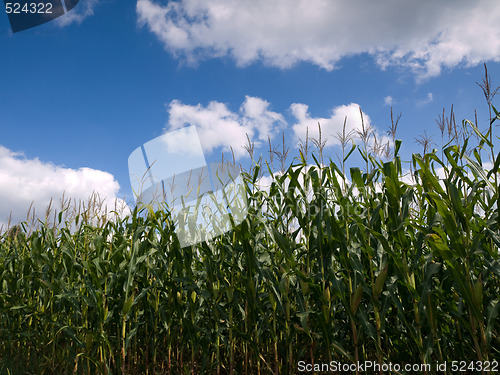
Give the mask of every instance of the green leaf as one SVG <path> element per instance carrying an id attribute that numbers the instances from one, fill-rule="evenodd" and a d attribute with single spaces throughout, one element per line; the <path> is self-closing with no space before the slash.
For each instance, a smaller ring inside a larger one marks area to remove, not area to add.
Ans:
<path id="1" fill-rule="evenodd" d="M 357 310 L 362 297 L 363 290 L 363 286 L 360 284 L 353 293 L 352 293 L 350 302 L 351 312 L 355 315 Z"/>
<path id="2" fill-rule="evenodd" d="M 388 272 L 388 265 L 386 265 L 379 274 L 375 280 L 374 291 L 373 291 L 375 299 L 378 299 L 383 288 Z"/>
<path id="3" fill-rule="evenodd" d="M 476 177 L 480 177 L 494 192 L 496 190 L 492 184 L 489 180 L 485 172 L 481 166 L 471 159 L 470 158 L 469 156 L 465 155 L 464 154 L 464 158 L 468 161 L 468 166 L 469 166 Z"/>
<path id="4" fill-rule="evenodd" d="M 500 301 L 498 298 L 493 300 L 488 304 L 487 311 L 487 321 L 485 333 L 487 340 L 488 344 L 491 342 L 492 334 L 495 328 L 495 325 L 499 323 L 496 319 L 500 309 Z"/>
<path id="5" fill-rule="evenodd" d="M 352 167 L 354 168 L 350 168 L 351 178 L 352 180 L 358 188 L 362 188 L 364 187 L 364 183 L 362 178 L 360 169 L 356 167 Z"/>
<path id="6" fill-rule="evenodd" d="M 356 145 L 354 143 L 353 141 L 351 149 L 344 158 L 343 161 L 344 162 L 346 162 L 349 157 L 354 151 L 356 149 Z"/>
<path id="7" fill-rule="evenodd" d="M 130 295 L 126 300 L 123 306 L 122 310 L 122 314 L 123 316 L 127 316 L 133 304 L 134 300 L 134 295 Z"/>

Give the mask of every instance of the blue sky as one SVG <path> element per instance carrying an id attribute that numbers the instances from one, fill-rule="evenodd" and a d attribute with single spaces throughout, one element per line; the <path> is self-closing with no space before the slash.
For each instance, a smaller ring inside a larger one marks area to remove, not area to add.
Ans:
<path id="1" fill-rule="evenodd" d="M 395 1 L 255 0 L 251 2 L 225 0 L 133 1 L 103 0 L 82 0 L 73 10 L 58 20 L 12 35 L 6 14 L 0 15 L 1 77 L 0 94 L 0 225 L 5 224 L 11 212 L 13 221 L 23 220 L 31 201 L 40 213 L 52 197 L 57 201 L 63 194 L 85 200 L 95 189 L 110 202 L 117 197 L 133 203 L 127 161 L 129 154 L 143 143 L 168 131 L 191 124 L 197 125 L 207 159 L 220 159 L 221 152 L 232 147 L 240 163 L 249 163 L 242 146 L 246 134 L 264 146 L 268 135 L 277 146 L 284 131 L 291 156 L 298 155 L 296 145 L 306 129 L 320 122 L 327 138 L 326 154 L 335 161 L 340 149 L 333 135 L 340 130 L 345 115 L 351 130 L 360 127 L 359 106 L 379 138 L 384 140 L 390 121 L 391 103 L 395 114 L 402 113 L 397 138 L 403 139 L 403 155 L 408 160 L 413 152 L 423 151 L 414 139 L 425 132 L 434 137 L 435 146 L 440 147 L 440 134 L 435 121 L 445 107 L 448 115 L 452 103 L 459 123 L 464 118 L 472 119 L 477 108 L 480 123 L 485 129 L 488 113 L 481 89 L 475 84 L 483 79 L 485 61 L 495 87 L 500 84 L 500 7 L 495 0 L 462 1 Z"/>

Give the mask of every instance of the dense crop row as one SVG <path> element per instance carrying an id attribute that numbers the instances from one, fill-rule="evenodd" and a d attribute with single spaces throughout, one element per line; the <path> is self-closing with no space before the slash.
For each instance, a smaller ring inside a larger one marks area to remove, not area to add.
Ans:
<path id="1" fill-rule="evenodd" d="M 347 363 L 370 360 L 380 363 L 434 363 L 447 360 L 500 360 L 500 252 L 499 177 L 500 154 L 495 155 L 490 133 L 483 136 L 472 123 L 463 122 L 473 136 L 465 137 L 462 146 L 448 144 L 440 158 L 436 153 L 413 156 L 410 176 L 404 174 L 397 140 L 391 161 L 383 162 L 360 147 L 367 169 L 351 168 L 347 177 L 335 163 L 308 165 L 303 154 L 283 173 L 275 175 L 269 189 L 258 189 L 259 166 L 245 175 L 251 212 L 242 224 L 214 241 L 180 249 L 168 212 L 137 208 L 129 217 L 106 221 L 97 226 L 78 216 L 70 223 L 54 226 L 44 225 L 31 233 L 19 226 L 0 237 L 0 373 L 85 374 L 89 373 L 172 374 L 296 374 L 298 362 L 317 363 L 335 360 Z M 480 155 L 488 154 L 493 159 L 487 168 Z M 474 149 L 467 145 L 474 135 L 478 141 Z"/>

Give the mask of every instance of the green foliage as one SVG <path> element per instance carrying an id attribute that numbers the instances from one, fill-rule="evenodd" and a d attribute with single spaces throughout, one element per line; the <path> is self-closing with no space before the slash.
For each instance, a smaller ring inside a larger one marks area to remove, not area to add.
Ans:
<path id="1" fill-rule="evenodd" d="M 335 360 L 345 362 L 372 360 L 381 363 L 435 363 L 442 360 L 500 360 L 500 281 L 500 227 L 498 178 L 500 153 L 487 169 L 481 159 L 482 147 L 490 141 L 484 136 L 474 150 L 467 149 L 467 143 L 446 147 L 442 161 L 435 153 L 412 156 L 412 176 L 404 176 L 399 155 L 384 163 L 363 151 L 368 170 L 351 169 L 349 179 L 335 163 L 306 165 L 305 160 L 289 166 L 283 174 L 276 174 L 268 190 L 257 188 L 258 167 L 245 175 L 251 212 L 242 224 L 214 241 L 180 249 L 168 211 L 154 212 L 138 208 L 127 218 L 104 222 L 98 226 L 76 221 L 62 228 L 45 225 L 29 234 L 20 226 L 0 237 L 0 373 L 74 374 L 154 374 L 293 374 L 300 360 L 317 363 Z"/>

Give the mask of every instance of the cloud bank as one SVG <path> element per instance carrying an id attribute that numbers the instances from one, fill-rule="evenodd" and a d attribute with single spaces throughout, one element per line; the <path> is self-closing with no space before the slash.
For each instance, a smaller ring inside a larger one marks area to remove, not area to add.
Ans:
<path id="1" fill-rule="evenodd" d="M 207 152 L 211 153 L 220 148 L 227 152 L 232 149 L 236 158 L 240 158 L 248 154 L 244 147 L 248 142 L 247 136 L 257 146 L 266 145 L 268 138 L 272 140 L 284 132 L 288 139 L 292 138 L 296 144 L 305 140 L 307 136 L 311 139 L 319 137 L 318 122 L 321 126 L 322 139 L 326 141 L 326 147 L 341 145 L 337 136 L 343 132 L 344 121 L 347 117 L 345 133 L 351 134 L 353 138 L 360 138 L 356 135 L 363 130 L 359 104 L 353 103 L 332 108 L 328 117 L 319 117 L 311 115 L 308 105 L 301 103 L 292 103 L 285 113 L 291 115 L 291 120 L 287 121 L 285 114 L 272 111 L 271 104 L 262 98 L 247 96 L 238 111 L 231 111 L 226 104 L 214 100 L 205 106 L 200 104 L 194 105 L 184 104 L 178 100 L 173 100 L 167 107 L 169 119 L 165 128 L 166 132 L 182 128 L 188 125 L 196 125 L 203 149 Z M 371 121 L 369 115 L 364 113 L 363 117 L 365 129 L 372 129 L 373 133 L 377 138 L 379 143 L 386 143 L 390 139 L 381 133 Z M 373 135 L 369 140 L 367 144 L 372 145 L 374 141 Z"/>
<path id="2" fill-rule="evenodd" d="M 293 131 L 296 137 L 301 140 L 305 140 L 307 136 L 312 139 L 319 139 L 319 133 L 318 122 L 321 127 L 321 138 L 326 141 L 326 147 L 342 144 L 339 139 L 344 132 L 344 120 L 345 122 L 345 134 L 350 136 L 353 139 L 360 139 L 359 134 L 363 132 L 363 129 L 372 131 L 373 135 L 369 138 L 367 143 L 372 146 L 374 141 L 373 134 L 377 137 L 378 143 L 387 143 L 389 138 L 381 133 L 372 123 L 368 114 L 364 113 L 361 118 L 360 106 L 355 103 L 338 106 L 332 109 L 330 117 L 313 117 L 309 112 L 309 107 L 305 104 L 295 103 L 290 106 L 291 112 L 297 121 L 293 126 Z"/>
<path id="3" fill-rule="evenodd" d="M 44 219 L 49 202 L 53 199 L 53 208 L 59 209 L 60 199 L 65 195 L 65 198 L 83 202 L 87 201 L 94 192 L 98 193 L 101 198 L 105 198 L 105 203 L 109 211 L 115 209 L 115 199 L 119 205 L 124 205 L 123 201 L 117 198 L 120 186 L 111 174 L 98 170 L 87 168 L 74 169 L 58 166 L 35 159 L 28 159 L 21 153 L 15 152 L 0 145 L 0 226 L 6 228 L 10 216 L 11 226 L 27 219 L 28 210 L 31 204 L 39 218 Z"/>
<path id="4" fill-rule="evenodd" d="M 443 68 L 452 68 L 460 65 L 473 66 L 483 61 L 500 61 L 500 7 L 497 0 L 412 1 L 390 0 L 371 1 L 359 0 L 261 0 L 245 1 L 223 0 L 185 0 L 162 2 L 155 0 L 138 0 L 136 8 L 139 25 L 146 27 L 158 37 L 168 51 L 193 63 L 208 58 L 231 56 L 240 67 L 258 61 L 281 68 L 288 68 L 300 62 L 309 62 L 327 70 L 333 70 L 342 58 L 363 53 L 369 53 L 382 69 L 392 66 L 405 67 L 414 72 L 420 79 L 439 75 Z"/>
<path id="5" fill-rule="evenodd" d="M 205 107 L 200 104 L 194 105 L 183 104 L 178 100 L 174 100 L 168 105 L 169 120 L 165 130 L 169 131 L 181 128 L 187 125 L 196 125 L 202 146 L 206 152 L 212 152 L 217 148 L 221 148 L 225 151 L 230 151 L 231 146 L 236 158 L 244 156 L 246 152 L 243 147 L 247 142 L 247 135 L 252 140 L 267 141 L 268 136 L 271 138 L 287 125 L 284 116 L 269 109 L 270 103 L 260 98 L 247 96 L 240 108 L 239 112 L 233 112 L 223 103 L 212 101 Z"/>

